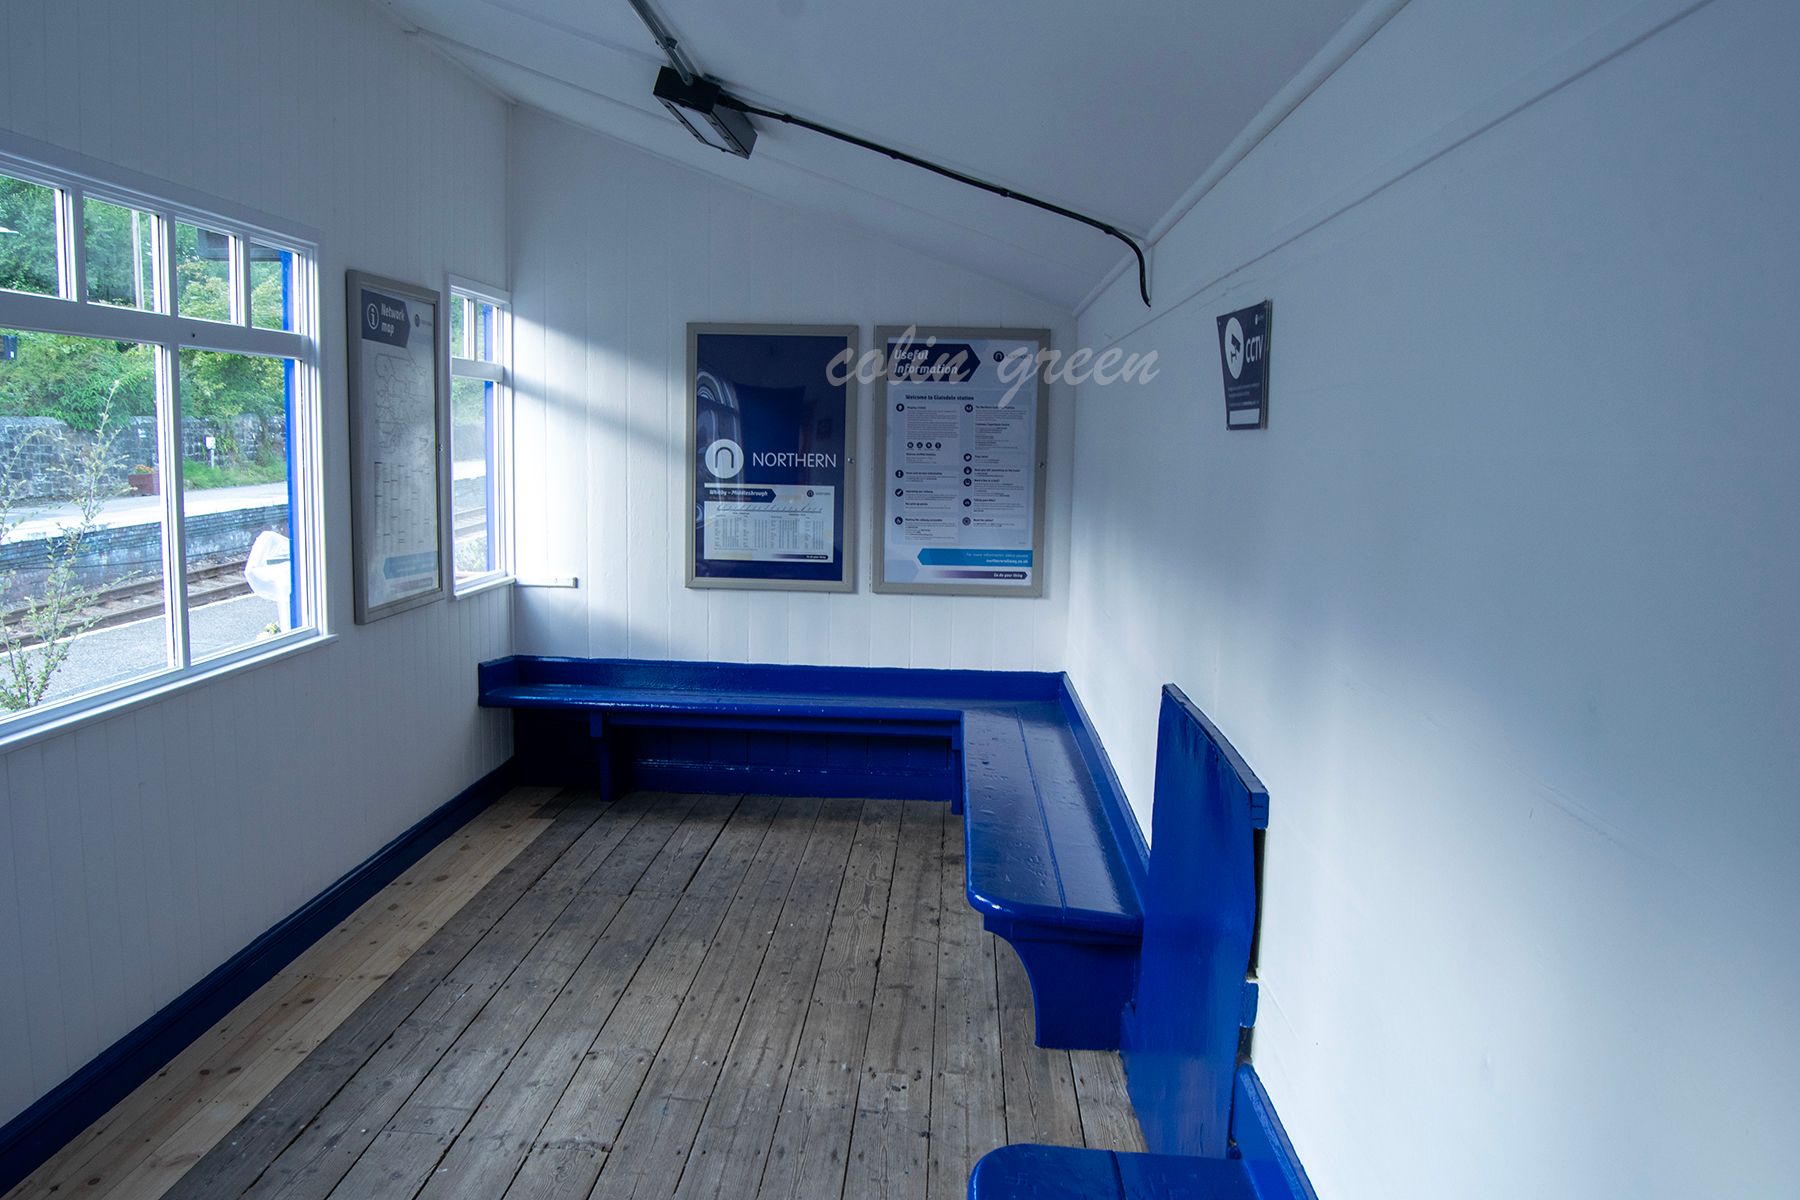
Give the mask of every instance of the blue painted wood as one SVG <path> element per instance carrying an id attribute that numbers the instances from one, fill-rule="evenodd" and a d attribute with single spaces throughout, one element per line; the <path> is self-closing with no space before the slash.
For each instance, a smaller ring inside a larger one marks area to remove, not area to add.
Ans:
<path id="1" fill-rule="evenodd" d="M 1245 980 L 1256 916 L 1254 831 L 1268 826 L 1268 796 L 1259 780 L 1226 739 L 1177 688 L 1165 688 L 1159 722 L 1154 841 L 1144 899 L 1144 933 L 1136 987 L 1125 1021 L 1125 1058 L 1132 1101 L 1153 1153 L 1140 1154 L 1030 1145 L 1002 1147 L 979 1161 L 968 1187 L 971 1200 L 1071 1200 L 1082 1197 L 1176 1200 L 1318 1200 L 1252 1066 L 1236 1062 L 1240 1029 L 1255 1020 L 1256 988 Z"/>
<path id="2" fill-rule="evenodd" d="M 1125 853 L 1113 838 L 1099 791 L 1060 705 L 1018 706 L 1009 711 L 970 711 L 964 716 L 966 894 L 990 931 L 1010 942 L 1018 954 L 1033 990 L 1038 1045 L 1071 1049 L 1117 1049 L 1121 1015 L 1135 979 L 1142 921 L 1137 890 Z"/>
<path id="3" fill-rule="evenodd" d="M 1001 1147 L 980 1159 L 970 1177 L 970 1200 L 1222 1200 L 1318 1200 L 1254 1068 L 1244 1063 L 1234 1072 L 1233 1139 L 1229 1157 L 1213 1158 L 1147 1153 L 1140 1154 L 1028 1144 Z"/>
<path id="4" fill-rule="evenodd" d="M 1124 1054 L 1132 1102 L 1152 1152 L 1224 1157 L 1229 1143 L 1231 1106 L 1247 969 L 1255 925 L 1254 830 L 1268 824 L 1268 797 L 1262 784 L 1224 737 L 1176 687 L 1164 688 L 1159 724 L 1151 860 L 1138 988 L 1124 1024 Z"/>
<path id="5" fill-rule="evenodd" d="M 606 743 L 613 786 L 664 791 L 785 794 L 949 800 L 961 795 L 960 718 L 924 722 L 889 722 L 866 718 L 773 723 L 702 711 L 646 714 L 628 710 L 595 715 L 595 736 Z"/>
<path id="6" fill-rule="evenodd" d="M 301 907 L 263 933 L 243 949 L 0 1128 L 0 1193 L 6 1192 L 168 1062 L 352 912 L 504 793 L 515 782 L 511 762 L 494 770 L 408 829 Z"/>
<path id="7" fill-rule="evenodd" d="M 1004 918 L 988 918 L 984 925 L 1011 945 L 1018 956 L 1032 989 L 1036 1045 L 1060 1049 L 1118 1049 L 1121 1015 L 1131 996 L 1139 959 L 1139 939 L 1088 934 L 1065 927 L 1049 928 Z"/>
<path id="8" fill-rule="evenodd" d="M 1052 676 L 987 681 L 980 672 L 924 672 L 907 687 L 904 672 L 707 664 L 515 657 L 481 665 L 481 704 L 516 709 L 515 730 L 526 773 L 534 779 L 600 783 L 603 792 L 630 787 L 723 793 L 752 791 L 951 800 L 960 804 L 961 711 L 929 693 L 928 687 L 961 688 L 977 696 L 1041 695 Z M 586 737 L 571 737 L 566 717 L 532 716 L 572 711 L 595 717 Z"/>
<path id="9" fill-rule="evenodd" d="M 1232 1127 L 1234 1148 L 1246 1165 L 1261 1200 L 1319 1200 L 1259 1078 L 1251 1065 L 1241 1063 L 1235 1074 Z"/>
<path id="10" fill-rule="evenodd" d="M 1067 724 L 1096 789 L 1122 863 L 1131 879 L 1133 893 L 1141 898 L 1146 893 L 1149 856 L 1149 848 L 1137 819 L 1131 810 L 1124 790 L 1094 727 L 1070 680 L 1065 674 L 1059 700 Z"/>
<path id="11" fill-rule="evenodd" d="M 1078 1150 L 1036 1144 L 1024 1143 L 1000 1147 L 985 1154 L 976 1164 L 970 1176 L 968 1192 L 970 1200 L 1086 1200 L 1120 1196 L 1120 1184 L 1114 1156 L 1111 1152 Z"/>
<path id="12" fill-rule="evenodd" d="M 1020 1143 L 999 1148 L 983 1156 L 971 1174 L 969 1200 L 1225 1200 L 1260 1200 L 1243 1163 L 1233 1160 L 1116 1152 Z"/>
<path id="13" fill-rule="evenodd" d="M 807 729 L 822 721 L 876 720 L 898 724 L 930 725 L 956 721 L 959 710 L 895 703 L 896 698 L 884 700 L 803 693 L 744 690 L 664 691 L 653 685 L 620 686 L 604 684 L 523 684 L 496 686 L 482 690 L 480 702 L 484 707 L 573 710 L 639 714 L 647 721 L 658 715 L 673 719 L 704 713 L 777 727 Z"/>
<path id="14" fill-rule="evenodd" d="M 1120 844 L 1114 839 L 1097 789 L 1059 707 L 1019 707 L 1017 712 L 1030 772 L 1030 779 L 1056 860 L 1065 905 L 1074 913 L 1084 915 L 1077 925 L 1101 924 L 1137 935 L 1141 929 L 1141 905 Z"/>
<path id="15" fill-rule="evenodd" d="M 1037 711 L 969 712 L 964 719 L 966 870 L 970 903 L 982 914 L 1052 928 L 1065 928 L 1137 941 L 1142 925 L 1141 905 L 1120 851 L 1107 834 L 1098 794 L 1070 740 L 1044 726 L 1058 719 L 1058 710 L 1047 707 Z"/>
<path id="16" fill-rule="evenodd" d="M 1057 673 L 944 669 L 843 667 L 624 659 L 590 659 L 544 656 L 513 656 L 481 664 L 478 677 L 481 690 L 518 684 L 605 686 L 671 691 L 718 692 L 772 692 L 833 697 L 956 697 L 966 700 L 1058 700 L 1063 677 Z"/>
<path id="17" fill-rule="evenodd" d="M 514 709 L 519 755 L 535 778 L 544 770 L 540 754 L 572 766 L 607 789 L 637 786 L 663 790 L 854 795 L 949 800 L 965 818 L 968 897 L 991 930 L 1015 944 L 1035 992 L 1039 1044 L 1070 1048 L 1118 1048 L 1121 1010 L 1132 989 L 1142 926 L 1140 897 L 1147 875 L 1145 846 L 1097 738 L 1065 676 L 1035 673 L 513 657 L 481 665 L 481 704 Z M 585 736 L 572 732 L 571 711 L 591 718 Z"/>

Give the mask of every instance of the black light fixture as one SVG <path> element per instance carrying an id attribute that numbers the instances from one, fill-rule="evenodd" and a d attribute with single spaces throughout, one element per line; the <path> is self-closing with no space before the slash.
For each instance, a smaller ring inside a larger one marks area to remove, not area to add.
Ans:
<path id="1" fill-rule="evenodd" d="M 718 84 L 699 76 L 684 81 L 681 73 L 672 66 L 660 68 L 654 88 L 654 95 L 698 140 L 716 149 L 744 158 L 749 157 L 756 140 L 756 130 L 742 112 L 719 104 L 723 92 Z M 689 119 L 689 113 L 702 118 L 698 123 Z"/>
<path id="2" fill-rule="evenodd" d="M 721 85 L 702 75 L 646 0 L 628 1 L 670 63 L 659 71 L 652 93 L 698 141 L 715 149 L 746 159 L 751 155 L 757 132 L 744 112 L 726 102 Z"/>

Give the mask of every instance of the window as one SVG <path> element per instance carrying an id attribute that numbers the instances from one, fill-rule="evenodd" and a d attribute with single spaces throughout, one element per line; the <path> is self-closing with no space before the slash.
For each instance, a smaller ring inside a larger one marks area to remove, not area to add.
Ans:
<path id="1" fill-rule="evenodd" d="M 511 459 L 510 302 L 505 294 L 453 279 L 450 289 L 452 516 L 455 591 L 460 593 L 511 577 L 510 512 Z"/>
<path id="2" fill-rule="evenodd" d="M 309 243 L 241 218 L 203 211 L 89 174 L 0 154 L 0 738 L 109 701 L 317 638 L 322 632 L 322 563 L 318 497 L 318 381 L 316 251 Z"/>
<path id="3" fill-rule="evenodd" d="M 0 174 L 0 239 L 0 289 L 54 296 L 62 289 L 59 268 L 60 225 L 64 208 L 55 189 L 36 182 Z"/>

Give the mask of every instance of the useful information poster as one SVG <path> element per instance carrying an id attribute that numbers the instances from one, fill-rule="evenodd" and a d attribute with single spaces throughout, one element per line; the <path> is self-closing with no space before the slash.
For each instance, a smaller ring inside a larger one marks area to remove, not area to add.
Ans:
<path id="1" fill-rule="evenodd" d="M 356 621 L 363 623 L 437 598 L 443 591 L 440 531 L 441 446 L 437 331 L 438 295 L 425 289 L 350 272 L 347 288 L 351 328 L 350 389 L 355 467 L 353 489 L 356 578 Z"/>
<path id="2" fill-rule="evenodd" d="M 883 542 L 876 578 L 877 591 L 1037 596 L 1042 594 L 1042 515 L 1046 436 L 1040 353 L 1048 349 L 1048 331 L 920 328 L 878 330 L 885 363 L 878 399 L 881 416 L 882 498 L 879 523 Z"/>
<path id="3" fill-rule="evenodd" d="M 694 325 L 689 327 L 689 493 L 692 505 L 687 582 L 690 587 L 764 587 L 815 590 L 852 590 L 853 478 L 854 426 L 846 364 L 856 357 L 854 328 Z"/>

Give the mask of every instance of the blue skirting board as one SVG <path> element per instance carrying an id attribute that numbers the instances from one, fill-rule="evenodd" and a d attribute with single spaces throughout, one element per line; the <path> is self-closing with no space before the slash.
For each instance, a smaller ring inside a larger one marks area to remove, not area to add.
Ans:
<path id="1" fill-rule="evenodd" d="M 1244 1163 L 1260 1200 L 1318 1200 L 1317 1195 L 1259 1077 L 1250 1064 L 1240 1064 L 1235 1074 L 1232 1128 L 1238 1158 Z"/>
<path id="2" fill-rule="evenodd" d="M 399 835 L 291 915 L 277 923 L 192 987 L 120 1039 L 0 1129 L 0 1194 L 5 1193 L 131 1092 L 356 909 L 511 787 L 513 766 L 509 760 Z"/>

